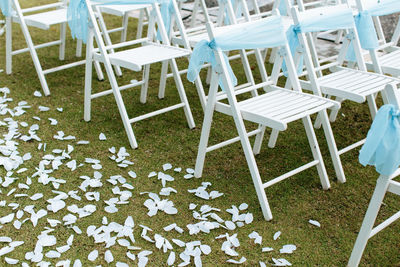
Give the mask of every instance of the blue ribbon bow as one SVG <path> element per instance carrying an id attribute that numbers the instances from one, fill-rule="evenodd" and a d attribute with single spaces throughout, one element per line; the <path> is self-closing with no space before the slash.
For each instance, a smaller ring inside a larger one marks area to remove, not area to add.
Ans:
<path id="1" fill-rule="evenodd" d="M 360 151 L 359 158 L 359 162 L 363 165 L 374 165 L 379 173 L 383 175 L 390 175 L 397 169 L 400 164 L 400 122 L 399 124 L 400 111 L 393 105 L 388 104 L 381 107 L 378 112 L 368 133 L 365 143 Z"/>
<path id="2" fill-rule="evenodd" d="M 195 81 L 204 63 L 211 63 L 212 68 L 214 69 L 217 67 L 217 63 L 216 59 L 214 55 L 214 51 L 217 46 L 215 39 L 211 41 L 203 40 L 198 43 L 195 47 L 192 53 L 189 64 L 187 75 L 187 79 L 192 82 Z M 223 55 L 226 65 L 228 68 L 229 75 L 232 82 L 233 86 L 237 86 L 237 79 L 233 72 L 228 59 L 225 53 Z M 220 77 L 219 84 L 223 90 L 223 83 Z"/>

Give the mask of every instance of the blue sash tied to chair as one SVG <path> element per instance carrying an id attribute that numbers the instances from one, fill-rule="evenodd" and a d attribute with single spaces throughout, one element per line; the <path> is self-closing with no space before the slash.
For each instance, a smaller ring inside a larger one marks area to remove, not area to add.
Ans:
<path id="1" fill-rule="evenodd" d="M 296 51 L 300 44 L 298 37 L 298 33 L 304 33 L 324 31 L 334 30 L 341 29 L 346 29 L 350 28 L 354 26 L 354 21 L 351 9 L 340 9 L 336 10 L 331 7 L 330 12 L 324 13 L 321 12 L 318 16 L 309 17 L 305 19 L 302 19 L 300 23 L 295 25 L 290 26 L 286 33 L 289 45 L 293 56 L 294 56 Z M 301 73 L 303 66 L 303 55 L 298 64 L 297 69 L 298 73 Z M 282 67 L 285 74 L 287 73 L 286 68 L 285 62 Z"/>
<path id="2" fill-rule="evenodd" d="M 372 16 L 382 16 L 400 12 L 400 0 L 376 0 L 377 3 L 371 6 L 367 7 L 367 9 L 361 12 L 354 18 L 356 26 L 360 41 L 361 47 L 366 50 L 377 49 L 379 46 L 379 44 Z M 351 61 L 355 61 L 355 57 L 354 48 L 350 45 L 346 58 Z"/>
<path id="3" fill-rule="evenodd" d="M 88 11 L 85 0 L 71 0 L 69 4 L 67 13 L 68 19 L 68 23 L 71 30 L 72 37 L 79 39 L 86 43 L 87 38 L 88 34 Z M 116 5 L 139 4 L 147 4 L 160 3 L 161 14 L 168 34 L 169 28 L 170 30 L 171 16 L 172 12 L 174 12 L 172 0 L 90 0 L 94 3 L 100 5 Z M 161 39 L 158 33 L 158 39 Z"/>
<path id="4" fill-rule="evenodd" d="M 187 79 L 193 83 L 198 76 L 198 75 L 204 63 L 210 63 L 214 69 L 217 67 L 217 62 L 215 57 L 214 50 L 219 49 L 224 52 L 229 51 L 243 49 L 251 49 L 275 47 L 283 46 L 287 42 L 281 17 L 279 16 L 273 16 L 266 19 L 253 22 L 229 26 L 227 28 L 232 27 L 231 31 L 216 36 L 214 40 L 208 41 L 204 40 L 198 43 L 194 49 L 191 56 L 187 75 Z M 229 75 L 234 86 L 237 86 L 237 80 L 233 72 L 226 55 L 224 53 L 224 59 L 228 69 Z M 219 84 L 223 90 L 221 79 L 220 78 Z"/>
<path id="5" fill-rule="evenodd" d="M 400 120 L 399 122 L 400 112 L 394 105 L 388 104 L 381 107 L 378 112 L 368 133 L 365 143 L 360 151 L 359 158 L 359 162 L 363 165 L 374 165 L 379 173 L 383 175 L 390 175 L 400 166 Z"/>
<path id="6" fill-rule="evenodd" d="M 0 8 L 2 12 L 3 15 L 7 17 L 11 16 L 12 14 L 11 1 L 9 0 L 0 0 Z"/>

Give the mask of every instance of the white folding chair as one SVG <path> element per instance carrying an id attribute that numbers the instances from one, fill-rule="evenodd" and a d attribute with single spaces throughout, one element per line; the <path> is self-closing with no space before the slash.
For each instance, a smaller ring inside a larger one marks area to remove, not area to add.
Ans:
<path id="1" fill-rule="evenodd" d="M 381 174 L 377 181 L 376 186 L 363 221 L 354 246 L 347 266 L 351 267 L 355 267 L 359 265 L 363 253 L 369 239 L 398 219 L 400 218 L 400 210 L 396 213 L 376 226 L 374 227 L 375 222 L 386 193 L 389 192 L 400 196 L 400 182 L 393 180 L 400 175 L 400 168 L 398 168 L 399 163 L 395 164 L 398 166 L 390 166 L 394 163 L 392 158 L 398 158 L 398 155 L 392 155 L 388 154 L 384 155 L 380 151 L 381 155 L 374 155 L 377 157 L 383 157 L 389 159 L 383 163 L 389 166 L 379 166 L 383 169 L 379 170 L 377 169 Z M 389 99 L 389 103 L 393 105 L 398 112 L 400 105 L 400 96 L 396 85 L 388 84 L 386 90 Z M 385 113 L 384 112 L 383 117 L 387 117 L 394 121 L 393 123 L 389 123 L 387 127 L 398 127 L 399 123 L 399 116 L 390 114 L 391 109 L 387 109 L 389 114 Z M 367 144 L 369 143 L 368 138 L 372 138 L 371 142 L 376 143 L 375 136 L 373 136 L 372 128 L 367 137 Z M 399 135 L 396 135 L 392 141 L 394 145 L 399 143 L 400 141 Z M 382 128 L 377 130 L 381 136 L 388 128 Z M 387 171 L 393 167 L 396 168 L 394 172 L 389 174 Z M 360 159 L 364 157 L 362 149 L 360 155 Z M 390 151 L 397 153 L 398 151 L 394 150 Z"/>
<path id="2" fill-rule="evenodd" d="M 298 38 L 300 46 L 296 51 L 295 58 L 295 65 L 302 64 L 301 59 L 303 56 L 306 69 L 301 75 L 307 76 L 308 80 L 299 80 L 303 89 L 310 90 L 315 94 L 320 96 L 324 95 L 330 98 L 334 97 L 336 101 L 342 102 L 348 100 L 358 103 L 368 102 L 371 116 L 374 118 L 377 111 L 375 100 L 375 95 L 381 91 L 385 99 L 386 99 L 383 91 L 386 85 L 394 82 L 398 84 L 400 80 L 379 74 L 367 72 L 354 22 L 352 12 L 347 5 L 338 5 L 316 8 L 299 12 L 297 8 L 292 8 L 292 14 L 297 30 L 293 32 L 293 37 Z M 344 30 L 347 35 L 337 60 L 333 62 L 323 65 L 314 65 L 314 61 L 318 61 L 318 55 L 313 53 L 316 49 L 310 52 L 309 43 L 311 33 L 325 30 Z M 348 68 L 343 66 L 346 52 L 350 44 L 355 52 L 359 70 Z M 365 140 L 361 140 L 338 151 L 339 156 L 363 144 Z M 330 118 L 332 122 L 336 120 L 338 110 L 331 111 Z M 273 146 L 278 132 L 274 131 L 269 145 Z M 341 183 L 346 181 L 344 175 L 337 178 Z M 319 116 L 315 124 L 319 128 L 321 123 Z"/>
<path id="3" fill-rule="evenodd" d="M 150 17 L 147 37 L 108 46 L 105 43 L 96 18 L 94 11 L 99 12 L 99 7 L 95 1 L 85 0 L 89 19 L 89 25 L 94 25 L 89 30 L 87 41 L 85 83 L 85 93 L 84 116 L 85 121 L 91 120 L 91 100 L 112 93 L 115 98 L 131 147 L 136 149 L 138 145 L 130 123 L 133 123 L 160 114 L 180 108 L 184 109 L 189 128 L 194 128 L 195 126 L 190 108 L 183 86 L 175 59 L 187 56 L 191 53 L 189 50 L 171 46 L 169 42 L 167 34 L 157 1 L 149 0 L 148 3 L 152 5 L 154 15 Z M 171 106 L 133 118 L 129 118 L 120 91 L 138 86 L 141 86 L 141 93 L 140 102 L 145 104 L 147 97 L 148 82 L 151 64 L 168 60 L 174 74 L 175 83 L 180 97 L 181 102 Z M 92 93 L 92 67 L 93 61 L 103 62 L 111 85 L 111 89 L 98 93 Z M 119 86 L 113 69 L 112 65 L 117 66 L 135 71 L 143 71 L 143 80 L 133 82 L 127 85 Z M 162 40 L 161 44 L 156 38 L 155 32 L 156 24 Z M 94 38 L 95 38 L 98 48 L 93 47 Z M 135 48 L 126 48 L 140 44 L 142 45 Z M 110 51 L 118 48 L 118 52 L 111 53 Z M 136 0 L 133 0 L 127 4 L 134 4 Z M 80 12 L 80 10 L 71 10 L 71 12 Z"/>
<path id="4" fill-rule="evenodd" d="M 37 55 L 36 49 L 59 45 L 59 59 L 64 61 L 65 53 L 67 18 L 66 0 L 59 1 L 55 3 L 39 6 L 35 6 L 31 8 L 21 9 L 21 7 L 18 0 L 10 0 L 13 11 L 6 18 L 6 74 L 12 74 L 12 62 L 13 56 L 26 52 L 30 52 L 38 76 L 45 95 L 49 95 L 50 91 L 46 80 L 45 75 L 84 64 L 84 60 L 79 61 L 44 70 Z M 36 45 L 34 44 L 28 28 L 28 26 L 38 28 L 44 30 L 48 30 L 55 25 L 60 25 L 61 29 L 60 39 L 59 40 Z M 13 50 L 12 43 L 12 23 L 14 22 L 19 23 L 27 44 L 27 48 L 17 50 Z M 46 11 L 50 9 L 54 10 Z"/>
<path id="5" fill-rule="evenodd" d="M 385 73 L 396 77 L 400 77 L 400 48 L 398 45 L 400 38 L 400 19 L 399 19 L 390 43 L 386 41 L 379 17 L 385 15 L 395 14 L 400 12 L 400 6 L 397 0 L 381 0 L 377 2 L 376 0 L 356 0 L 355 3 L 358 10 L 359 14 L 363 14 L 367 13 L 372 18 L 369 22 L 369 26 L 371 29 L 369 38 L 364 38 L 367 40 L 374 38 L 376 43 L 372 48 L 370 43 L 363 44 L 363 38 L 360 38 L 362 47 L 366 47 L 372 55 L 371 58 L 371 62 L 366 63 L 369 70 L 379 73 Z M 366 25 L 359 22 L 358 30 L 365 31 Z"/>
<path id="6" fill-rule="evenodd" d="M 185 34 L 181 35 L 180 31 L 172 33 L 171 42 L 176 45 L 182 46 L 185 48 L 193 48 L 201 41 L 209 38 L 208 34 L 205 27 L 197 27 L 190 29 L 186 29 L 183 24 L 181 19 L 177 18 L 175 21 L 179 29 L 183 28 Z M 237 54 L 231 55 L 227 58 L 231 61 L 232 60 L 240 59 L 243 67 L 247 82 L 236 87 L 240 88 L 251 85 L 255 85 L 254 77 L 251 73 L 251 67 L 247 56 L 254 53 L 254 51 L 246 51 L 243 49 Z M 219 9 L 225 11 L 220 13 L 217 19 L 216 25 L 221 26 L 226 23 L 233 24 L 237 24 L 236 16 L 233 5 L 230 1 L 220 1 Z M 200 80 L 196 78 L 195 83 L 203 109 L 205 109 L 206 101 L 207 97 L 204 92 L 203 86 Z M 201 7 L 208 23 L 213 23 L 207 12 L 206 4 L 204 0 L 200 0 Z M 164 94 L 165 82 L 165 78 L 161 82 L 159 97 L 162 98 Z M 243 10 L 243 14 L 245 14 L 245 19 L 249 22 L 250 16 L 246 6 L 242 6 Z M 164 75 L 166 65 L 163 65 L 162 76 L 166 78 L 173 76 L 170 74 Z M 260 68 L 265 68 L 261 58 L 256 62 Z M 215 29 L 219 34 L 225 29 L 220 27 Z M 210 67 L 210 64 L 206 64 L 202 67 Z M 257 91 L 253 90 L 253 95 L 257 95 Z M 206 77 L 209 84 L 210 75 Z M 188 70 L 184 70 L 180 73 L 186 73 Z"/>
<path id="7" fill-rule="evenodd" d="M 204 60 L 197 58 L 205 53 L 212 55 L 209 59 L 213 64 L 213 70 L 201 135 L 195 169 L 195 177 L 202 177 L 206 153 L 236 142 L 240 140 L 265 220 L 272 220 L 272 215 L 265 192 L 266 188 L 298 173 L 306 169 L 316 166 L 323 189 L 328 189 L 330 185 L 310 118 L 311 114 L 321 114 L 327 134 L 326 136 L 330 148 L 335 146 L 332 133 L 326 111 L 327 108 L 338 108 L 338 104 L 331 100 L 310 94 L 302 93 L 294 67 L 291 55 L 284 32 L 281 17 L 273 16 L 261 20 L 223 27 L 223 34 L 215 35 L 219 30 L 207 22 L 208 31 L 213 44 L 213 49 L 210 48 L 210 43 L 205 41 L 201 42 L 192 53 L 188 79 L 193 80 L 199 77 L 197 72 L 192 70 L 199 70 Z M 261 144 L 266 127 L 282 130 L 286 130 L 289 123 L 302 119 L 314 160 L 263 184 L 248 137 L 256 135 L 254 147 L 256 151 Z M 275 46 L 281 47 L 280 52 L 273 69 L 271 77 L 268 77 L 264 69 L 265 81 L 236 90 L 229 65 L 223 51 L 238 49 L 256 49 L 256 54 L 259 54 L 258 48 L 262 49 Z M 208 143 L 214 110 L 233 117 L 239 136 L 211 146 Z M 294 90 L 283 89 L 277 86 L 278 75 L 282 65 L 283 57 L 288 63 L 289 78 L 293 81 Z M 266 94 L 251 97 L 238 102 L 237 97 L 238 95 L 242 100 L 246 93 L 259 88 L 266 88 Z M 244 120 L 258 124 L 259 128 L 248 133 L 244 124 Z M 224 90 L 218 93 L 219 83 L 223 86 Z"/>

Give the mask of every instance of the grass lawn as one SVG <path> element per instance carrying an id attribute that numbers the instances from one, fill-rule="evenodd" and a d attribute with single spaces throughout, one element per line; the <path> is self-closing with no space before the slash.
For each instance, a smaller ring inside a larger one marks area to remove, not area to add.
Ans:
<path id="1" fill-rule="evenodd" d="M 315 168 L 303 172 L 268 189 L 267 193 L 274 217 L 270 222 L 264 221 L 241 146 L 237 143 L 208 154 L 202 179 L 184 179 L 185 169 L 194 167 L 203 119 L 203 113 L 195 86 L 182 77 L 197 127 L 191 131 L 187 126 L 183 111 L 177 110 L 134 124 L 133 128 L 139 143 L 139 149 L 131 150 L 114 99 L 111 95 L 93 101 L 91 122 L 83 121 L 84 65 L 46 76 L 52 96 L 39 98 L 32 96 L 35 90 L 41 91 L 41 87 L 29 53 L 13 57 L 13 75 L 5 75 L 5 36 L 0 38 L 0 69 L 4 69 L 0 74 L 0 87 L 10 87 L 12 100 L 11 107 L 24 100 L 31 106 L 23 116 L 13 118 L 17 121 L 39 125 L 38 135 L 47 146 L 46 151 L 38 150 L 38 141 L 18 141 L 20 154 L 31 153 L 33 158 L 23 164 L 28 170 L 20 174 L 14 173 L 12 177 L 19 178 L 7 187 L 2 186 L 0 200 L 5 200 L 7 205 L 1 208 L 0 217 L 22 210 L 29 205 L 35 205 L 34 211 L 47 208 L 47 200 L 56 196 L 52 184 L 42 185 L 35 176 L 29 190 L 19 188 L 18 183 L 25 183 L 27 176 L 31 177 L 42 158 L 54 149 L 66 149 L 69 143 L 75 148 L 70 157 L 83 165 L 73 172 L 64 164 L 50 176 L 67 181 L 58 190 L 67 193 L 74 189 L 83 200 L 79 201 L 72 198 L 65 200 L 67 206 L 56 213 L 50 211 L 34 228 L 29 220 L 18 230 L 9 222 L 0 229 L 0 236 L 6 236 L 26 242 L 5 256 L 32 263 L 24 258 L 26 253 L 34 250 L 39 234 L 50 226 L 46 218 L 62 220 L 69 212 L 66 207 L 75 204 L 79 207 L 89 204 L 96 205 L 96 210 L 92 215 L 81 218 L 75 223 L 84 233 L 78 234 L 70 227 L 58 224 L 51 233 L 57 238 L 57 246 L 44 247 L 44 253 L 66 244 L 68 237 L 74 233 L 74 240 L 71 248 L 56 259 L 43 258 L 54 265 L 59 261 L 81 259 L 83 266 L 108 265 L 104 259 L 105 243 L 95 243 L 93 237 L 87 237 L 86 230 L 89 225 L 101 226 L 103 215 L 112 221 L 122 224 L 129 215 L 135 220 L 134 234 L 136 241 L 133 245 L 153 252 L 149 257 L 148 266 L 165 266 L 169 255 L 141 237 L 141 224 L 154 230 L 147 235 L 159 234 L 171 241 L 175 237 L 185 242 L 198 240 L 211 247 L 212 253 L 201 257 L 204 266 L 222 266 L 231 258 L 238 260 L 243 256 L 247 258 L 244 266 L 255 266 L 261 261 L 271 264 L 271 258 L 284 258 L 296 266 L 345 266 L 349 257 L 378 176 L 373 167 L 362 167 L 358 161 L 358 149 L 343 154 L 342 161 L 347 180 L 343 185 L 337 182 L 322 130 L 316 131 L 332 186 L 330 190 L 323 191 Z M 293 123 L 279 137 L 276 148 L 270 150 L 267 146 L 267 134 L 261 153 L 257 158 L 263 181 L 310 161 L 311 155 L 302 123 Z M 218 228 L 208 233 L 190 235 L 186 225 L 197 223 L 189 209 L 189 203 L 198 204 L 196 210 L 206 204 L 221 210 L 218 214 L 223 220 L 231 220 L 231 215 L 224 210 L 247 202 L 254 219 L 252 223 L 233 230 Z M 400 223 L 397 222 L 370 240 L 363 256 L 362 266 L 400 266 Z M 337 121 L 332 124 L 337 144 L 342 147 L 365 137 L 371 123 L 367 106 L 344 102 Z M 123 91 L 124 100 L 131 117 L 178 102 L 179 97 L 171 79 L 168 84 L 165 100 L 157 99 L 160 66 L 154 66 L 151 72 L 148 102 L 144 105 L 139 102 L 140 89 Z M 143 204 L 149 196 L 140 192 L 160 193 L 162 183 L 156 177 L 148 178 L 149 173 L 163 171 L 162 165 L 171 162 L 173 169 L 164 172 L 176 178 L 173 182 L 167 182 L 167 186 L 173 187 L 178 193 L 165 197 L 172 201 L 178 210 L 177 215 L 168 215 L 159 211 L 153 218 L 147 215 L 148 210 Z M 112 175 L 122 175 L 134 188 L 128 204 L 118 206 L 118 212 L 111 214 L 104 210 L 107 205 L 104 201 L 117 196 L 111 191 L 115 186 L 106 181 Z M 100 192 L 100 201 L 88 201 L 80 187 L 83 175 L 94 177 L 91 165 L 84 162 L 86 157 L 100 160 L 103 187 L 87 190 Z M 217 113 L 213 123 L 211 142 L 221 141 L 235 136 L 236 132 L 232 119 Z M 224 233 L 236 234 L 241 244 L 236 250 L 240 255 L 232 258 L 220 250 L 224 239 L 214 239 Z M 109 147 L 126 147 L 133 165 L 126 168 L 120 168 L 115 161 L 109 160 Z M 187 191 L 201 186 L 202 181 L 213 184 L 207 190 L 216 190 L 225 194 L 213 200 L 203 200 Z M 58 65 L 58 47 L 40 49 L 38 53 L 44 68 Z M 378 220 L 386 218 L 400 209 L 399 199 L 389 194 L 385 199 Z M 59 35 L 59 28 L 54 28 L 50 31 L 43 31 L 31 28 L 31 32 L 35 43 L 53 40 Z M 118 260 L 133 266 L 137 264 L 126 256 L 127 249 L 118 243 L 110 248 L 115 260 L 110 265 L 114 266 Z M 14 24 L 14 48 L 21 48 L 26 42 L 18 25 Z M 75 42 L 68 38 L 66 62 L 74 61 Z M 77 140 L 63 141 L 56 140 L 52 137 L 61 129 L 67 135 L 75 135 Z M 123 77 L 119 78 L 119 85 L 141 76 L 123 69 Z M 94 92 L 106 89 L 110 86 L 107 79 L 101 83 L 94 78 L 93 83 Z M 175 222 L 186 231 L 181 234 L 174 231 L 166 232 L 162 228 Z M 295 244 L 298 248 L 291 254 L 280 254 L 279 249 L 286 244 Z M 26 197 L 15 198 L 15 194 L 28 194 L 43 193 L 43 198 L 34 201 Z M 262 245 L 256 244 L 247 235 L 256 230 L 263 238 Z M 95 262 L 88 261 L 88 254 L 95 249 L 99 250 L 99 256 Z M 173 244 L 177 258 L 175 265 L 183 261 L 178 256 L 184 249 Z M 131 19 L 129 37 L 135 36 L 135 20 Z M 320 229 L 308 223 L 311 218 L 321 223 Z M 119 25 L 120 18 L 108 18 L 110 24 Z M 78 140 L 89 140 L 89 145 L 76 145 Z M 128 171 L 137 172 L 137 179 L 129 178 Z M 278 240 L 273 240 L 273 235 L 278 231 L 283 232 Z M 273 252 L 261 252 L 262 247 L 273 247 Z M 108 136 L 106 141 L 99 141 L 100 132 Z M 58 120 L 58 125 L 50 125 L 49 117 Z M 6 177 L 6 170 L 0 167 L 0 178 Z M 32 1 L 20 0 L 21 6 L 28 6 Z M 49 107 L 50 111 L 40 112 L 39 106 Z M 7 266 L 3 255 L 0 259 L 0 266 Z M 9 203 L 18 203 L 19 207 L 13 210 Z M 182 173 L 174 172 L 174 167 L 182 167 Z M 7 132 L 7 127 L 0 127 L 1 135 Z M 239 74 L 240 64 L 232 64 Z M 41 0 L 34 2 L 39 4 L 51 2 Z M 12 195 L 7 195 L 13 188 L 17 189 Z M 21 220 L 30 216 L 26 211 Z M 186 61 L 180 61 L 180 66 L 186 66 Z M 257 125 L 248 125 L 248 131 Z M 34 120 L 34 116 L 41 117 L 40 121 Z M 0 116 L 2 121 L 10 115 Z M 27 129 L 20 127 L 21 132 L 25 133 Z M 62 113 L 55 108 L 64 108 Z"/>

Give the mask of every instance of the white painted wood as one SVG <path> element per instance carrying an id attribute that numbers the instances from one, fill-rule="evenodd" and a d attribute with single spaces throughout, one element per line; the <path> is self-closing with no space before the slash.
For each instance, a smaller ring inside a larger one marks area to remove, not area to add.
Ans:
<path id="1" fill-rule="evenodd" d="M 13 17 L 6 17 L 6 74 L 12 74 L 12 56 L 28 52 L 30 53 L 42 88 L 45 95 L 49 95 L 50 91 L 46 80 L 45 75 L 84 64 L 86 61 L 79 61 L 72 63 L 62 65 L 52 68 L 44 70 L 42 67 L 36 51 L 36 49 L 59 45 L 59 59 L 64 61 L 65 54 L 67 18 L 67 10 L 65 1 L 60 1 L 56 3 L 44 5 L 35 6 L 31 8 L 22 9 L 18 0 L 12 0 L 11 2 L 14 10 Z M 34 27 L 43 30 L 49 30 L 50 26 L 60 25 L 60 40 L 49 42 L 42 44 L 35 45 L 29 31 L 29 27 Z M 26 41 L 27 47 L 13 51 L 12 44 L 12 22 L 19 23 Z M 29 15 L 32 11 L 37 13 Z M 55 8 L 55 10 L 47 10 Z"/>
<path id="2" fill-rule="evenodd" d="M 189 104 L 187 100 L 183 85 L 175 59 L 190 55 L 190 50 L 176 47 L 170 45 L 162 17 L 160 12 L 158 2 L 152 5 L 153 12 L 149 19 L 149 26 L 147 37 L 118 44 L 107 43 L 107 35 L 102 33 L 107 32 L 104 26 L 101 17 L 97 18 L 90 0 L 85 0 L 88 7 L 90 22 L 98 48 L 93 48 L 93 40 L 88 44 L 92 47 L 86 51 L 91 55 L 87 55 L 85 101 L 85 120 L 90 120 L 91 100 L 106 95 L 110 93 L 110 90 L 94 94 L 91 93 L 91 73 L 91 69 L 90 65 L 94 62 L 103 62 L 111 87 L 111 91 L 114 95 L 129 142 L 132 148 L 137 148 L 138 144 L 132 128 L 131 123 L 146 119 L 179 108 L 183 108 L 189 128 L 195 127 Z M 166 61 L 170 64 L 174 75 L 175 82 L 180 98 L 180 103 L 141 115 L 134 118 L 129 118 L 122 96 L 120 91 L 141 85 L 141 93 L 140 102 L 145 103 L 147 99 L 148 83 L 151 64 Z M 143 80 L 122 86 L 118 85 L 115 73 L 112 67 L 113 65 L 120 67 L 127 68 L 133 71 L 143 71 Z M 162 41 L 160 43 L 156 38 L 155 33 L 156 25 L 157 25 Z M 133 44 L 141 44 L 141 46 L 130 48 Z M 118 52 L 113 51 L 118 48 Z"/>
<path id="3" fill-rule="evenodd" d="M 339 30 L 344 30 L 348 37 L 353 36 L 351 44 L 352 44 L 356 55 L 358 69 L 347 68 L 342 66 L 345 58 L 345 53 L 350 43 L 347 39 L 344 40 L 342 48 L 336 62 L 322 66 L 318 68 L 315 62 L 320 62 L 316 53 L 315 44 L 312 40 L 311 34 L 297 33 L 302 47 L 302 52 L 306 69 L 306 73 L 308 79 L 308 85 L 304 86 L 307 82 L 302 82 L 303 88 L 312 90 L 314 94 L 321 96 L 325 95 L 332 97 L 341 102 L 347 100 L 359 103 L 368 102 L 372 118 L 374 118 L 377 110 L 375 100 L 375 94 L 384 92 L 386 85 L 393 82 L 399 82 L 400 80 L 380 74 L 367 72 L 356 30 L 354 25 L 352 29 L 336 29 Z M 338 10 L 348 8 L 348 5 L 339 5 L 335 6 L 327 6 L 303 11 L 299 11 L 295 8 L 292 9 L 292 16 L 295 24 L 301 23 L 302 19 L 307 19 L 314 14 L 323 14 L 331 12 L 338 12 Z M 335 145 L 329 145 L 330 152 L 339 182 L 345 182 L 345 178 L 338 156 L 362 144 L 364 141 L 359 141 L 339 151 Z M 327 125 L 328 121 L 322 122 L 322 115 L 326 121 L 328 116 L 321 113 L 318 117 L 316 123 L 316 128 L 323 124 Z M 337 118 L 338 109 L 331 111 L 330 120 L 333 121 Z M 326 129 L 325 133 L 331 140 L 330 144 L 335 143 L 330 129 Z M 323 75 L 320 70 L 329 68 L 330 73 Z M 323 22 L 324 16 L 319 16 Z M 310 47 L 314 47 L 311 51 Z"/>
<path id="4" fill-rule="evenodd" d="M 309 115 L 325 112 L 329 108 L 339 109 L 339 103 L 319 96 L 302 93 L 288 45 L 280 48 L 279 56 L 275 62 L 273 77 L 269 77 L 264 73 L 265 82 L 253 85 L 249 83 L 248 88 L 242 87 L 241 91 L 258 85 L 262 88 L 266 88 L 266 92 L 240 101 L 237 99 L 238 91 L 233 86 L 230 79 L 222 52 L 217 48 L 214 52 L 219 68 L 213 69 L 210 88 L 206 106 L 195 171 L 195 176 L 200 177 L 203 171 L 206 153 L 240 140 L 265 220 L 272 220 L 272 215 L 264 189 L 274 184 L 292 176 L 303 170 L 316 166 L 323 189 L 328 189 L 330 185 L 323 161 Z M 313 161 L 273 179 L 266 183 L 262 182 L 255 160 L 254 154 L 259 152 L 266 127 L 282 131 L 287 129 L 288 124 L 297 120 L 302 120 L 313 156 Z M 214 145 L 209 145 L 208 142 L 214 110 L 232 116 L 239 136 Z M 285 89 L 276 86 L 277 78 L 279 73 L 276 69 L 282 65 L 282 57 L 288 63 L 288 71 L 294 90 Z M 259 125 L 258 129 L 251 132 L 247 132 L 243 121 L 249 121 Z M 207 23 L 209 38 L 214 38 L 217 32 L 211 23 Z M 223 81 L 225 97 L 218 97 L 219 80 Z M 256 145 L 251 149 L 249 137 L 256 134 Z M 237 25 L 224 27 L 226 32 L 235 33 Z M 331 130 L 326 116 L 326 127 Z M 228 103 L 219 101 L 219 98 L 228 100 Z M 330 136 L 329 141 L 333 140 L 333 136 Z M 333 141 L 331 145 L 336 147 Z M 247 22 L 250 26 L 252 22 Z"/>
<path id="5" fill-rule="evenodd" d="M 381 175 L 379 176 L 373 195 L 371 199 L 365 216 L 360 229 L 347 266 L 351 267 L 355 267 L 359 265 L 363 253 L 369 239 L 388 226 L 395 221 L 400 218 L 400 210 L 374 228 L 374 225 L 386 192 L 390 192 L 400 196 L 400 183 L 393 180 L 395 178 L 399 176 L 400 169 L 397 169 L 391 176 Z M 385 89 L 387 93 L 389 103 L 394 104 L 398 109 L 400 105 L 400 96 L 395 84 L 389 84 Z"/>

